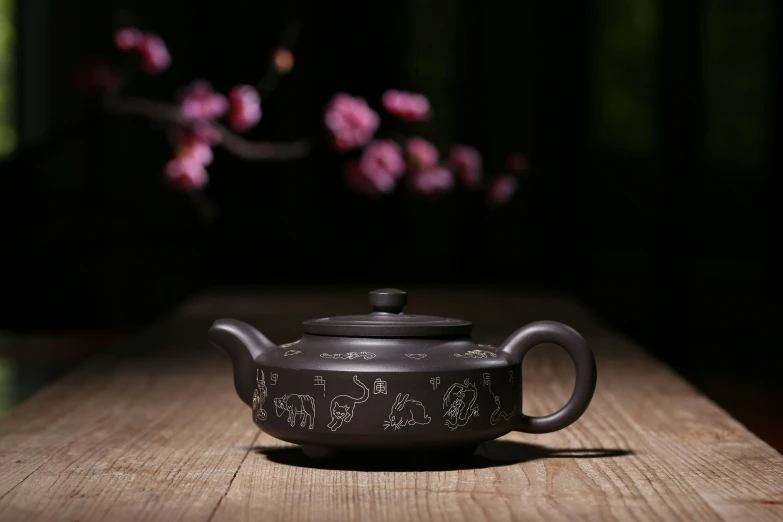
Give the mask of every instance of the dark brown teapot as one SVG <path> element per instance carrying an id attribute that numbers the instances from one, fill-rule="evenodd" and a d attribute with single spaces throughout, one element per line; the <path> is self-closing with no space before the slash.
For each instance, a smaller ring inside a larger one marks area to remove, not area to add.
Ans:
<path id="1" fill-rule="evenodd" d="M 370 292 L 371 314 L 304 321 L 304 336 L 297 342 L 276 346 L 249 324 L 229 319 L 218 319 L 209 330 L 210 341 L 228 354 L 233 362 L 235 388 L 240 398 L 252 408 L 253 420 L 261 430 L 279 439 L 300 444 L 309 456 L 320 457 L 334 454 L 336 450 L 473 449 L 481 442 L 499 437 L 513 430 L 531 433 L 545 433 L 560 430 L 578 419 L 590 403 L 596 383 L 595 358 L 581 335 L 565 324 L 544 320 L 523 326 L 499 347 L 477 344 L 470 336 L 472 322 L 453 319 L 403 314 L 408 295 L 401 290 L 386 289 Z M 571 398 L 560 411 L 540 418 L 522 415 L 521 361 L 530 348 L 543 343 L 554 343 L 566 349 L 576 366 L 576 384 Z"/>

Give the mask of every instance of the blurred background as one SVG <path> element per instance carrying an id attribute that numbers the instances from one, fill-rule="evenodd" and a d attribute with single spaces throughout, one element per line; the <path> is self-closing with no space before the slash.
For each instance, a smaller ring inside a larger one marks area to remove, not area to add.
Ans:
<path id="1" fill-rule="evenodd" d="M 0 0 L 0 211 L 5 279 L 0 304 L 0 411 L 5 411 L 86 357 L 128 336 L 197 292 L 218 286 L 318 285 L 429 286 L 479 285 L 567 294 L 675 368 L 779 450 L 783 445 L 780 369 L 781 257 L 779 220 L 781 117 L 780 58 L 781 4 L 773 0 L 620 0 L 323 2 L 151 0 Z M 218 210 L 214 221 L 204 222 L 189 198 L 162 185 L 161 169 L 172 153 L 163 135 L 147 121 L 106 115 L 89 105 L 73 80 L 86 60 L 111 55 L 115 28 L 129 23 L 163 36 L 173 56 L 173 68 L 161 77 L 141 78 L 130 87 L 135 94 L 165 101 L 194 78 L 206 78 L 223 93 L 236 83 L 257 83 L 268 66 L 269 51 L 292 22 L 300 26 L 295 68 L 264 103 L 264 120 L 250 135 L 257 139 L 310 140 L 314 148 L 309 158 L 288 162 L 247 162 L 218 149 L 206 195 Z M 362 199 L 344 188 L 341 158 L 330 152 L 322 135 L 322 107 L 338 91 L 364 96 L 375 107 L 388 87 L 422 92 L 429 97 L 436 118 L 415 130 L 444 150 L 453 142 L 467 142 L 481 149 L 488 170 L 502 171 L 508 152 L 524 151 L 533 165 L 512 205 L 490 211 L 477 196 L 462 191 L 430 203 L 398 193 L 379 200 Z"/>

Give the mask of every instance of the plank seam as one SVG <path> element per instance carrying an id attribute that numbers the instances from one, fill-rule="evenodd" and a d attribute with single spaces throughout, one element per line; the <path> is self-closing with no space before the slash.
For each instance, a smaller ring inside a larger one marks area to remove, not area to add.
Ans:
<path id="1" fill-rule="evenodd" d="M 223 500 L 228 494 L 234 481 L 236 478 L 242 466 L 250 453 L 254 448 L 260 434 L 256 434 L 250 446 L 247 450 L 243 458 L 239 464 L 232 477 L 230 480 L 228 485 L 222 496 L 221 496 L 207 521 L 207 522 L 211 522 L 215 516 Z"/>
<path id="2" fill-rule="evenodd" d="M 31 476 L 41 468 L 45 464 L 42 463 L 27 475 L 20 481 L 6 492 L 0 496 L 0 502 L 8 495 L 23 483 Z"/>

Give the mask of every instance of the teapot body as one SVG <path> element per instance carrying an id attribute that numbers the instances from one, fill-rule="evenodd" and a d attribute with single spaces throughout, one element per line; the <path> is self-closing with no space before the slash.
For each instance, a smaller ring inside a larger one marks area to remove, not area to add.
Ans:
<path id="1" fill-rule="evenodd" d="M 444 339 L 335 338 L 326 336 L 306 335 L 302 339 L 267 352 L 256 360 L 256 383 L 252 413 L 254 422 L 269 435 L 292 443 L 340 448 L 416 449 L 471 446 L 500 436 L 514 429 L 521 411 L 521 377 L 519 364 L 514 364 L 493 346 L 477 344 L 468 336 Z"/>
<path id="2" fill-rule="evenodd" d="M 475 343 L 469 335 L 472 323 L 463 320 L 401 313 L 407 299 L 405 291 L 383 288 L 370 293 L 371 314 L 309 320 L 303 323 L 305 335 L 295 342 L 277 346 L 249 324 L 231 319 L 218 319 L 209 330 L 210 341 L 228 354 L 233 363 L 235 388 L 241 400 L 252 407 L 252 419 L 265 433 L 282 440 L 302 445 L 305 452 L 314 457 L 327 456 L 339 450 L 388 449 L 423 450 L 473 449 L 479 444 L 515 430 L 530 433 L 547 433 L 566 428 L 583 414 L 592 399 L 597 377 L 594 357 L 583 337 L 569 326 L 553 321 L 538 321 L 519 328 L 499 348 Z M 540 418 L 522 415 L 521 362 L 530 349 L 544 343 L 558 344 L 572 357 L 576 372 L 574 391 L 564 406 L 556 412 Z"/>

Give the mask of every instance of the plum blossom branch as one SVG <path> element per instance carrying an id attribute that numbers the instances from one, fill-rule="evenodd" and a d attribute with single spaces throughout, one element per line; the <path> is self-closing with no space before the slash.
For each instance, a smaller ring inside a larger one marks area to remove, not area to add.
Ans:
<path id="1" fill-rule="evenodd" d="M 268 69 L 257 86 L 242 84 L 236 85 L 225 95 L 217 91 L 205 80 L 194 80 L 178 93 L 174 102 L 162 102 L 141 98 L 134 98 L 121 95 L 123 79 L 114 66 L 104 62 L 93 62 L 86 67 L 80 79 L 83 87 L 95 94 L 100 94 L 101 108 L 109 114 L 136 116 L 163 124 L 174 153 L 163 169 L 164 179 L 173 188 L 190 193 L 203 189 L 209 182 L 208 166 L 213 162 L 213 147 L 220 146 L 237 156 L 249 160 L 294 160 L 304 158 L 311 150 L 307 141 L 277 142 L 251 140 L 239 135 L 258 125 L 262 118 L 262 94 L 265 98 L 277 86 L 279 78 L 291 72 L 295 58 L 288 47 L 298 39 L 299 25 L 292 23 L 286 28 L 279 45 L 273 51 Z M 114 45 L 118 51 L 135 57 L 139 68 L 149 76 L 159 75 L 171 68 L 172 58 L 163 39 L 153 33 L 143 31 L 135 27 L 123 27 L 114 32 Z"/>
<path id="2" fill-rule="evenodd" d="M 218 133 L 220 137 L 220 144 L 227 150 L 240 157 L 250 160 L 291 160 L 303 158 L 310 152 L 310 144 L 304 140 L 288 142 L 255 141 L 249 140 L 233 132 L 225 126 L 216 122 L 207 122 L 206 125 Z M 179 107 L 169 103 L 159 102 L 142 98 L 123 98 L 111 96 L 107 96 L 102 103 L 104 110 L 110 113 L 121 115 L 138 116 L 153 121 L 162 122 L 184 127 L 193 123 L 184 117 Z"/>
<path id="3" fill-rule="evenodd" d="M 98 63 L 93 65 L 83 79 L 88 87 L 102 95 L 101 106 L 107 113 L 141 117 L 164 125 L 174 152 L 164 168 L 164 178 L 171 187 L 191 194 L 196 202 L 204 199 L 200 192 L 209 182 L 207 168 L 213 161 L 213 147 L 220 146 L 239 157 L 250 160 L 292 160 L 302 158 L 311 151 L 307 141 L 280 142 L 252 141 L 240 135 L 258 125 L 262 117 L 261 103 L 278 85 L 280 77 L 290 73 L 294 65 L 294 56 L 290 50 L 300 34 L 300 24 L 293 22 L 286 27 L 277 46 L 272 51 L 268 68 L 256 85 L 236 85 L 226 94 L 215 91 L 205 80 L 195 80 L 181 90 L 173 102 L 162 102 L 120 95 L 123 80 L 111 65 Z M 376 197 L 393 192 L 402 182 L 412 194 L 426 198 L 436 198 L 460 186 L 467 190 L 483 193 L 489 206 L 504 206 L 512 200 L 519 187 L 517 175 L 530 169 L 528 159 L 520 153 L 509 155 L 506 172 L 485 178 L 483 159 L 475 148 L 464 144 L 453 144 L 444 160 L 435 145 L 421 137 L 398 133 L 380 139 L 390 129 L 382 129 L 382 117 L 362 98 L 338 92 L 324 109 L 324 122 L 332 147 L 339 152 L 359 152 L 344 163 L 345 183 L 353 190 L 369 197 Z M 171 67 L 172 59 L 164 41 L 156 34 L 129 27 L 117 31 L 114 36 L 115 47 L 121 52 L 136 56 L 141 70 L 148 75 L 159 75 Z M 406 124 L 421 123 L 431 119 L 430 101 L 422 94 L 390 89 L 382 95 L 381 104 L 386 115 Z"/>

